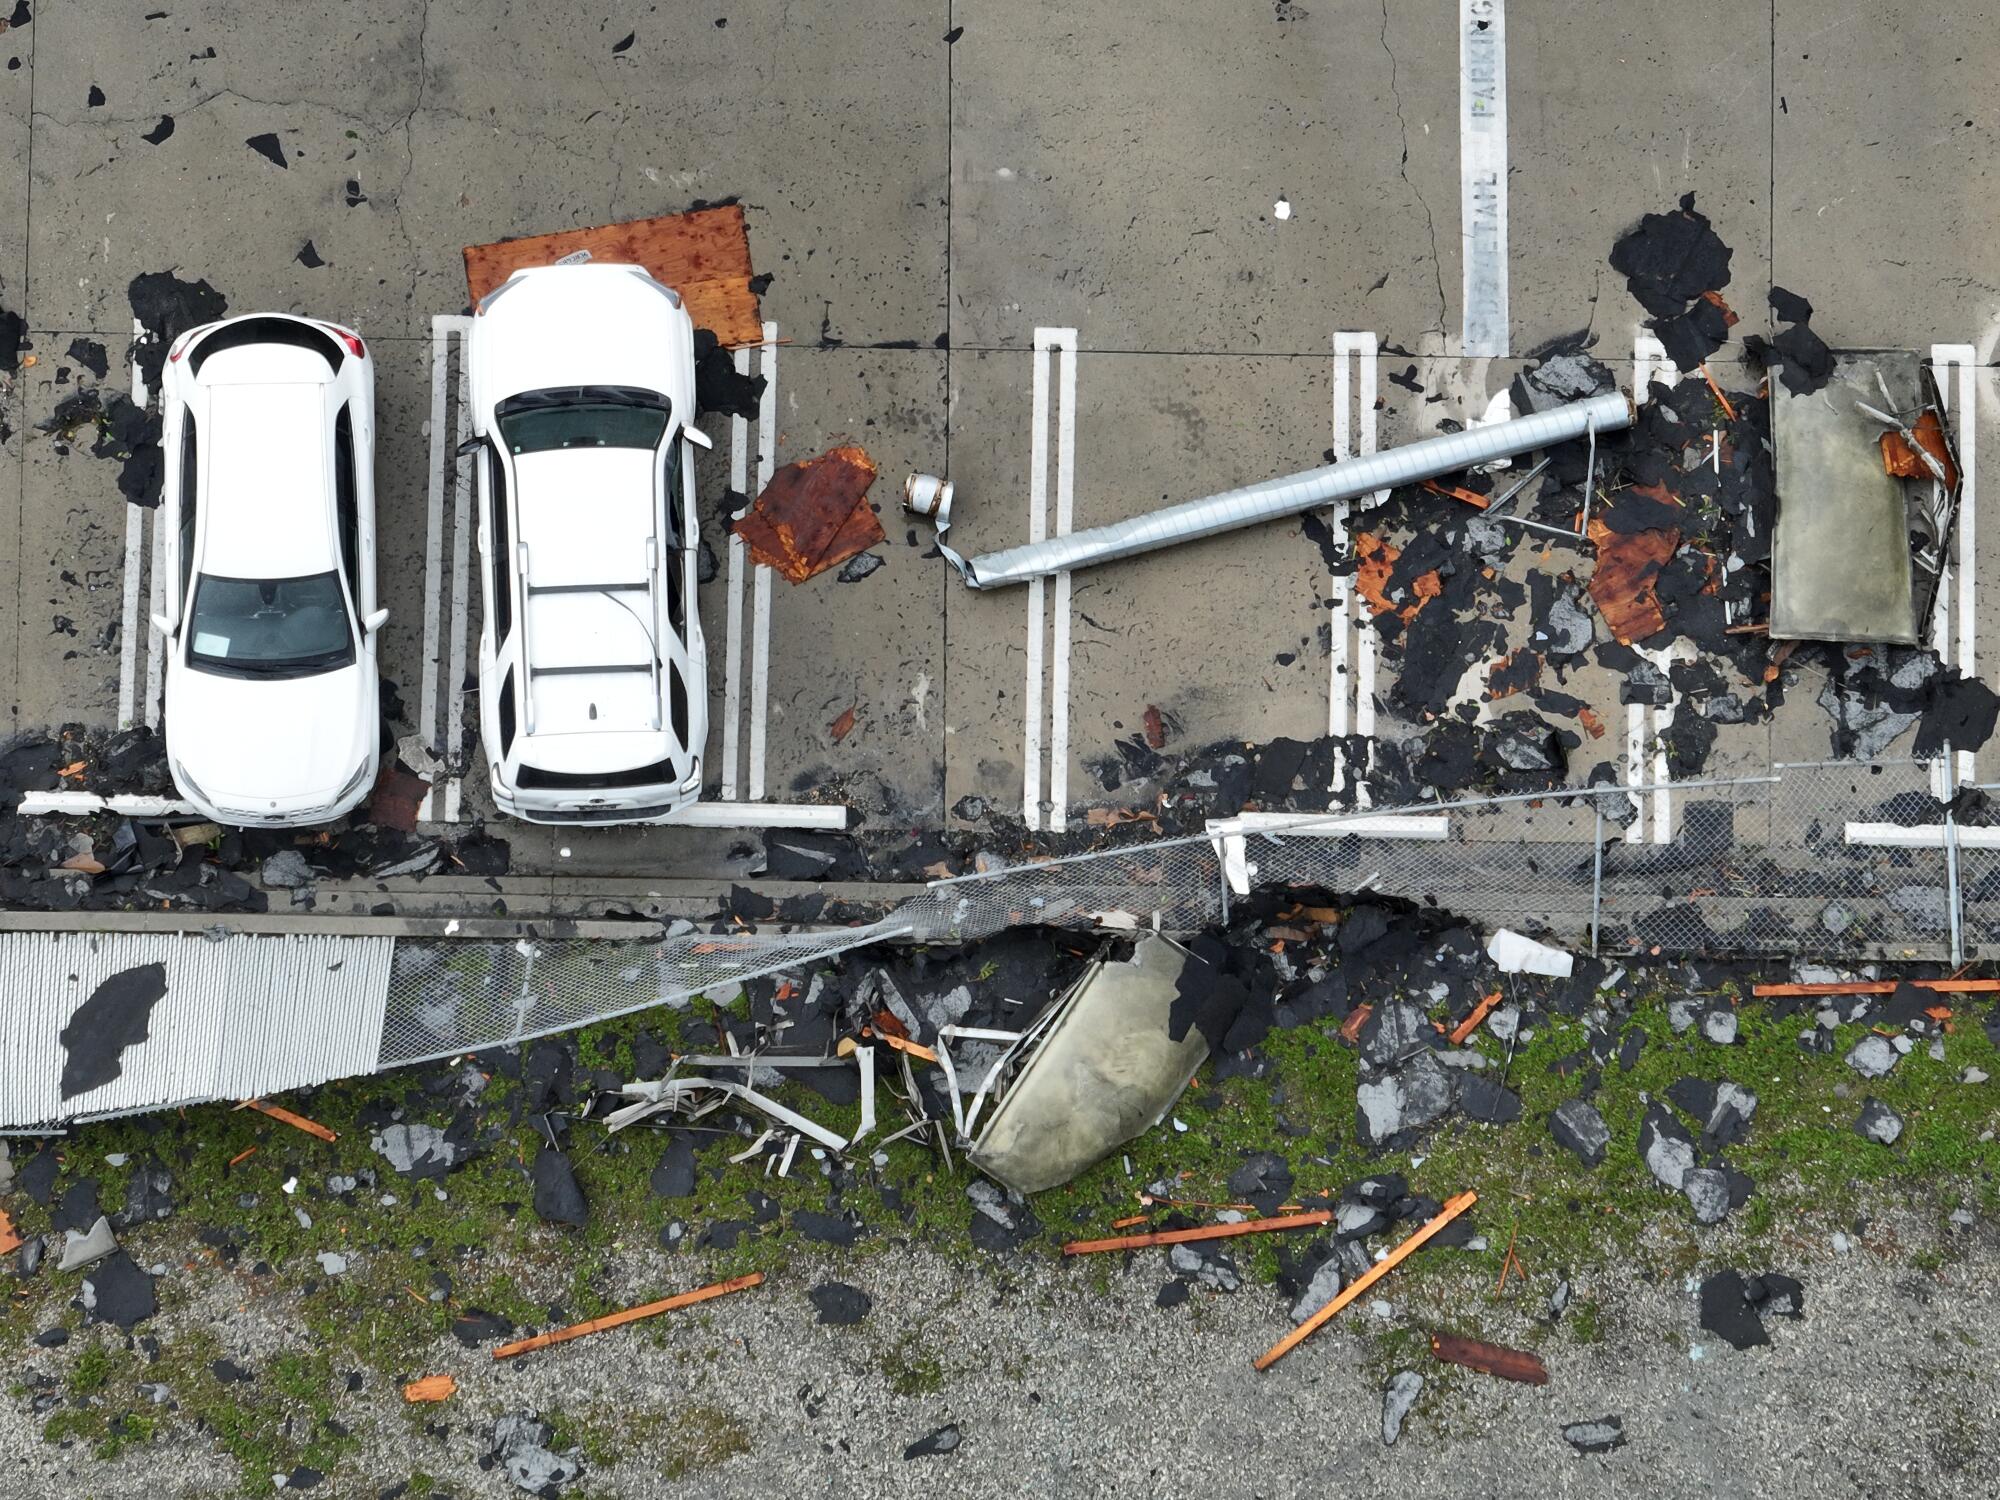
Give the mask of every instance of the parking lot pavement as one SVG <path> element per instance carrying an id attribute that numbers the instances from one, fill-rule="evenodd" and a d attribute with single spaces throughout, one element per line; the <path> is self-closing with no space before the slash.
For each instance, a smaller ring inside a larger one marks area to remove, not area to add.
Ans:
<path id="1" fill-rule="evenodd" d="M 1974 190 L 1992 131 L 1974 102 L 1990 49 L 1967 19 L 1738 13 L 1706 0 L 1670 14 L 1281 7 L 1255 24 L 1190 3 L 1140 28 L 1121 15 L 1034 4 L 970 18 L 929 2 L 802 18 L 777 3 L 580 25 L 557 7 L 436 0 L 421 13 L 370 3 L 264 25 L 210 2 L 146 22 L 107 4 L 51 6 L 0 40 L 0 145 L 1 306 L 27 316 L 36 362 L 8 382 L 0 562 L 18 597 L 0 636 L 0 678 L 17 727 L 146 716 L 149 519 L 134 533 L 116 486 L 119 465 L 34 430 L 88 376 L 64 352 L 78 336 L 106 345 L 105 393 L 129 389 L 130 280 L 161 269 L 214 284 L 234 310 L 295 308 L 354 321 L 376 355 L 383 666 L 403 699 L 402 730 L 463 737 L 459 821 L 490 815 L 465 689 L 476 659 L 477 587 L 469 530 L 460 567 L 453 354 L 437 364 L 433 320 L 463 313 L 462 245 L 741 198 L 773 334 L 776 387 L 765 422 L 708 417 L 700 512 L 717 571 L 701 594 L 711 693 L 710 794 L 719 801 L 839 798 L 873 829 L 975 824 L 983 812 L 1074 830 L 1095 806 L 1145 806 L 1156 786 L 1111 770 L 1156 707 L 1167 747 L 1417 729 L 1388 693 L 1394 664 L 1297 520 L 1022 589 L 967 591 L 898 504 L 906 473 L 949 473 L 958 488 L 952 544 L 969 554 L 1111 519 L 1486 417 L 1530 350 L 1577 332 L 1628 383 L 1642 311 L 1605 260 L 1621 230 L 1691 192 L 1730 248 L 1736 341 L 1711 368 L 1747 390 L 1740 338 L 1768 330 L 1771 280 L 1809 297 L 1830 343 L 1933 348 L 1956 413 L 1976 391 L 1966 553 L 1937 619 L 1946 657 L 1987 676 L 2000 636 L 1988 575 L 2000 524 L 1980 525 L 1976 454 L 1999 454 L 1993 213 Z M 785 585 L 741 561 L 733 587 L 722 494 L 843 441 L 870 451 L 887 539 L 870 576 Z M 514 826 L 517 868 L 603 875 L 755 869 L 755 834 Z M 1705 774 L 1747 774 L 1833 748 L 1812 665 L 1765 724 L 1721 726 Z M 1663 716 L 1622 703 L 1618 674 L 1592 663 L 1562 683 L 1606 728 L 1572 752 L 1573 771 L 1653 772 Z M 1588 565 L 1562 544 L 1518 552 L 1508 577 Z M 272 133 L 284 167 L 249 144 Z"/>

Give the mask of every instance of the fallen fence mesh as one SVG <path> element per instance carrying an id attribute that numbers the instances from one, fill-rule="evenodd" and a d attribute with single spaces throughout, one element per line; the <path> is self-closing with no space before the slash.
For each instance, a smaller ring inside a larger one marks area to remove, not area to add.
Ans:
<path id="1" fill-rule="evenodd" d="M 1337 814 L 1283 828 L 1223 825 L 1211 832 L 939 881 L 869 926 L 798 934 L 723 936 L 693 933 L 648 941 L 400 942 L 394 958 L 379 1061 L 383 1068 L 531 1038 L 702 994 L 720 1000 L 757 975 L 810 970 L 844 952 L 888 940 L 967 943 L 1022 924 L 1191 930 L 1223 921 L 1244 891 L 1270 885 L 1378 892 L 1431 904 L 1486 927 L 1504 926 L 1604 956 L 1966 959 L 2000 953 L 2000 849 L 1985 846 L 2000 820 L 1952 783 L 1946 766 L 1910 761 L 1784 765 L 1763 776 L 1652 787 L 1605 786 Z"/>

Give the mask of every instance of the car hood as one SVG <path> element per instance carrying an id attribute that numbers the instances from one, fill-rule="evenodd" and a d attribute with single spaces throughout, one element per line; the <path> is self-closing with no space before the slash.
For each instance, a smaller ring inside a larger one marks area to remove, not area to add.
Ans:
<path id="1" fill-rule="evenodd" d="M 330 800 L 372 750 L 378 709 L 376 692 L 363 657 L 351 666 L 308 677 L 285 679 L 250 679 L 222 676 L 177 663 L 169 678 L 166 703 L 167 749 L 208 800 L 255 812 L 260 804 L 323 795 Z"/>

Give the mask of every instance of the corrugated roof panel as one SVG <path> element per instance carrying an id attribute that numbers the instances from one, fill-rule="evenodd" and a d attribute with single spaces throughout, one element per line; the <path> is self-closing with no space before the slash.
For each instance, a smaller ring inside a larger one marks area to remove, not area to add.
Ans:
<path id="1" fill-rule="evenodd" d="M 0 933 L 0 968 L 9 1002 L 0 1009 L 0 1043 L 10 1066 L 0 1074 L 0 1126 L 17 1127 L 210 1099 L 237 1099 L 374 1071 L 378 1055 L 394 940 L 389 937 L 236 935 L 223 939 L 152 933 Z M 77 1016 L 94 994 L 98 1001 L 80 1020 Z"/>

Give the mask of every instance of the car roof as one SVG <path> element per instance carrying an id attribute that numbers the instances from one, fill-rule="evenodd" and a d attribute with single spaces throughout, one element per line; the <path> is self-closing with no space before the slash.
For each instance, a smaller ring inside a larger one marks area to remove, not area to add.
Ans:
<path id="1" fill-rule="evenodd" d="M 329 382 L 215 383 L 203 382 L 207 397 L 196 406 L 197 456 L 205 481 L 198 490 L 202 572 L 234 577 L 275 578 L 320 573 L 336 567 L 337 550 L 331 491 Z M 244 349 L 216 355 L 209 369 L 238 354 L 262 354 L 262 350 Z"/>
<path id="2" fill-rule="evenodd" d="M 624 733 L 654 737 L 657 758 L 672 747 L 661 703 L 664 685 L 654 659 L 671 660 L 682 648 L 677 640 L 652 641 L 658 615 L 656 592 L 662 554 L 657 528 L 656 451 L 630 448 L 574 448 L 511 456 L 515 536 L 526 557 L 526 570 L 516 569 L 523 607 L 515 634 L 525 668 L 523 739 L 545 740 L 550 736 Z M 526 758 L 554 770 L 555 748 L 543 744 Z"/>

